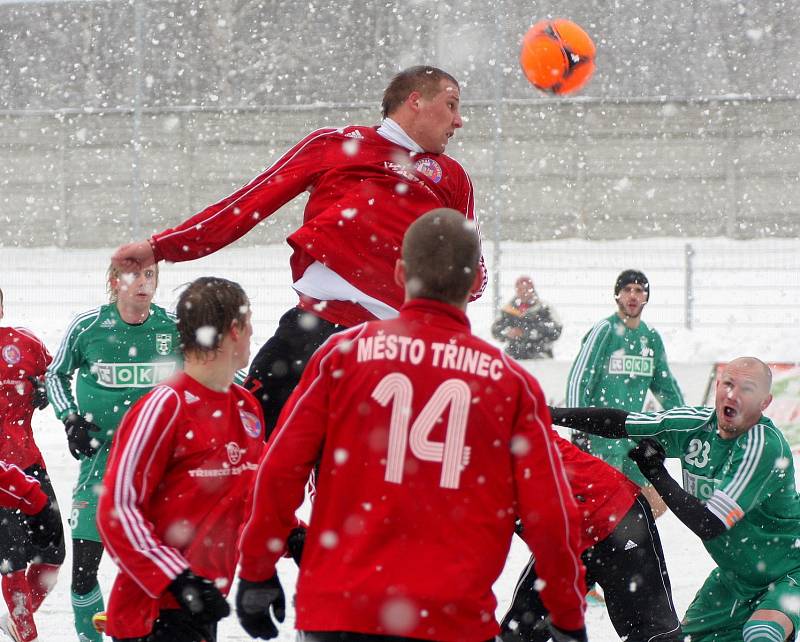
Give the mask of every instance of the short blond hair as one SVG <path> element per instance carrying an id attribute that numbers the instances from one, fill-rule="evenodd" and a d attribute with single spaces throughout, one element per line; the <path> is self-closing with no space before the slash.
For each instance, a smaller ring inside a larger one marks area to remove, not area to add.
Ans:
<path id="1" fill-rule="evenodd" d="M 121 276 L 124 272 L 118 267 L 111 263 L 107 269 L 106 280 L 106 291 L 109 297 L 109 303 L 116 303 L 118 299 L 118 294 L 112 284 L 112 281 L 119 280 Z M 155 271 L 156 281 L 156 286 L 158 283 L 159 270 L 157 262 L 151 267 Z"/>

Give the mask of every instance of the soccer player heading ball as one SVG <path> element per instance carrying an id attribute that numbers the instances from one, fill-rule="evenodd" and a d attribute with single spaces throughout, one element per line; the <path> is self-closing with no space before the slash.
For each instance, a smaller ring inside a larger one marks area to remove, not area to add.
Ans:
<path id="1" fill-rule="evenodd" d="M 293 250 L 291 261 L 293 287 L 299 295 L 298 305 L 282 316 L 275 334 L 253 359 L 245 386 L 262 402 L 268 434 L 311 355 L 331 334 L 364 321 L 395 317 L 403 301 L 403 289 L 394 282 L 393 272 L 406 228 L 421 215 L 437 207 L 453 208 L 469 219 L 474 219 L 474 198 L 471 180 L 460 164 L 443 152 L 451 139 L 463 124 L 460 113 L 460 87 L 453 75 L 428 65 L 408 68 L 394 76 L 385 90 L 382 103 L 383 119 L 379 126 L 326 127 L 309 134 L 244 187 L 174 227 L 143 241 L 119 247 L 111 260 L 120 266 L 148 265 L 161 260 L 178 262 L 199 258 L 228 245 L 303 192 L 309 193 L 302 224 L 287 239 Z M 479 297 L 487 280 L 481 266 L 482 277 L 476 284 L 472 297 Z"/>

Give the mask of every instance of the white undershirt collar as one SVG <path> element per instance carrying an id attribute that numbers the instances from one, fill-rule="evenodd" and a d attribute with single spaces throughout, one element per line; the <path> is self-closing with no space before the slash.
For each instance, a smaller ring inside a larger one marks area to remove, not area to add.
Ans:
<path id="1" fill-rule="evenodd" d="M 376 132 L 388 140 L 407 149 L 412 152 L 419 153 L 423 153 L 426 151 L 420 146 L 404 131 L 400 125 L 390 118 L 383 118 L 381 125 L 378 128 Z"/>

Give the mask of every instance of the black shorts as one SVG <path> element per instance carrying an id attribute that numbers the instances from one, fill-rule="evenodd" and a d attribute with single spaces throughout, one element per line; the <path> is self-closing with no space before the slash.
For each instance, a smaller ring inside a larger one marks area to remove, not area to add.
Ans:
<path id="1" fill-rule="evenodd" d="M 63 527 L 59 522 L 60 533 L 56 544 L 43 549 L 36 546 L 30 541 L 28 521 L 28 516 L 19 510 L 0 509 L 0 559 L 5 560 L 0 571 L 4 574 L 26 569 L 28 564 L 32 562 L 60 565 L 64 562 L 65 554 Z M 26 474 L 37 479 L 40 483 L 43 491 L 49 497 L 54 508 L 58 506 L 55 494 L 49 477 L 46 471 L 42 466 L 36 464 L 24 469 Z"/>
<path id="2" fill-rule="evenodd" d="M 611 621 L 618 635 L 629 642 L 646 642 L 651 639 L 660 642 L 681 642 L 683 637 L 672 599 L 671 588 L 659 536 L 649 503 L 639 494 L 632 507 L 609 536 L 586 550 L 581 556 L 586 568 L 587 587 L 596 582 L 604 589 L 606 605 Z M 534 586 L 537 579 L 534 561 L 532 557 L 519 579 L 512 600 L 512 605 L 501 622 L 501 637 L 504 642 L 545 642 L 550 637 L 543 622 L 547 612 Z"/>
<path id="3" fill-rule="evenodd" d="M 179 609 L 161 610 L 154 624 L 151 633 L 144 637 L 128 638 L 111 638 L 116 642 L 216 642 L 216 624 L 208 625 L 203 625 L 195 623 L 190 615 Z"/>
<path id="4" fill-rule="evenodd" d="M 265 439 L 268 439 L 277 422 L 278 417 L 289 396 L 297 385 L 309 359 L 317 349 L 333 334 L 345 329 L 344 326 L 331 323 L 299 308 L 294 308 L 282 315 L 275 333 L 261 348 L 253 360 L 244 385 L 260 402 L 264 413 L 265 423 Z"/>

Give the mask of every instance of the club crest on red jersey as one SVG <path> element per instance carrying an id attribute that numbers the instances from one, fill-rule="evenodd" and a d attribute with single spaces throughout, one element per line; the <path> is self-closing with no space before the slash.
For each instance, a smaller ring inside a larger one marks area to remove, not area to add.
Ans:
<path id="1" fill-rule="evenodd" d="M 226 444 L 226 450 L 229 461 L 231 465 L 236 466 L 241 460 L 243 453 L 246 452 L 244 449 L 240 448 L 236 442 L 230 442 Z"/>
<path id="2" fill-rule="evenodd" d="M 256 438 L 260 437 L 262 428 L 261 422 L 257 416 L 252 413 L 242 410 L 239 411 L 239 412 L 242 423 L 246 433 L 251 437 Z"/>
<path id="3" fill-rule="evenodd" d="M 437 161 L 428 157 L 417 159 L 414 165 L 415 170 L 419 173 L 427 177 L 435 183 L 437 183 L 441 181 L 443 174 L 442 168 Z"/>
<path id="4" fill-rule="evenodd" d="M 2 347 L 2 356 L 4 360 L 7 364 L 11 366 L 15 365 L 20 362 L 21 358 L 21 352 L 14 344 L 9 344 Z"/>

